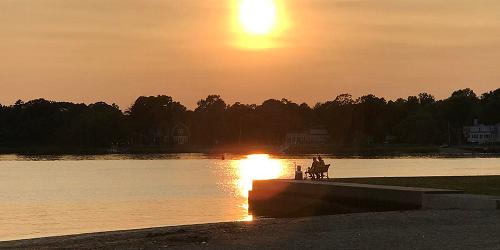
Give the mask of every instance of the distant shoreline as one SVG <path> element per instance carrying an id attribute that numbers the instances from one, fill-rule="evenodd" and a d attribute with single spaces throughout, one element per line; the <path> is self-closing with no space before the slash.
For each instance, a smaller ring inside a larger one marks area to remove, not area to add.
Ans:
<path id="1" fill-rule="evenodd" d="M 197 146 L 175 147 L 152 146 L 134 147 L 125 147 L 113 149 L 107 148 L 98 148 L 46 147 L 42 146 L 38 147 L 0 147 L 0 154 L 37 155 L 99 155 L 122 154 L 130 155 L 139 154 L 145 155 L 152 154 L 187 154 L 194 153 L 212 155 L 221 157 L 225 154 L 254 154 L 263 153 L 275 155 L 291 156 L 319 154 L 341 158 L 360 157 L 374 158 L 379 157 L 403 157 L 407 156 L 424 157 L 455 157 L 459 158 L 468 157 L 500 157 L 500 146 L 491 146 L 489 147 L 483 146 L 440 147 L 432 145 L 375 145 L 360 147 L 340 147 L 324 146 L 290 147 L 284 150 L 282 146 L 264 145 L 223 145 L 225 146 L 205 147 Z"/>

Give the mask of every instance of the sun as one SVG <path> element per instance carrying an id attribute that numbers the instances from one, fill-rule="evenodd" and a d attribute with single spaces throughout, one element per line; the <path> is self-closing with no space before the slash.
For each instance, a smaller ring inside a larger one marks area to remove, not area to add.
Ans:
<path id="1" fill-rule="evenodd" d="M 247 33 L 253 35 L 260 36 L 267 35 L 273 32 L 277 25 L 278 19 L 278 11 L 277 6 L 274 0 L 241 0 L 239 7 L 239 21 L 243 30 Z"/>
<path id="2" fill-rule="evenodd" d="M 261 50 L 284 47 L 286 42 L 287 33 L 291 27 L 290 17 L 287 11 L 285 0 L 231 0 L 231 13 L 230 32 L 235 35 L 232 43 L 235 47 L 247 50 Z"/>

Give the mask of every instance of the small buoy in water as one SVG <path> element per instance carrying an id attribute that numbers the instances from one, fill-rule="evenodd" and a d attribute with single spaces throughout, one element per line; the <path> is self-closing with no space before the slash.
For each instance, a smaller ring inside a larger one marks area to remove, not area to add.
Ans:
<path id="1" fill-rule="evenodd" d="M 221 160 L 225 160 L 225 155 L 223 153 L 221 156 Z"/>

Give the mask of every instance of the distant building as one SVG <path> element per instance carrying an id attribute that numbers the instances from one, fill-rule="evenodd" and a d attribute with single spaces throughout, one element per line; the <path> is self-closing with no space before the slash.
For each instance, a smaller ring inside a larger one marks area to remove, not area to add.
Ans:
<path id="1" fill-rule="evenodd" d="M 172 128 L 171 132 L 171 136 L 173 144 L 178 145 L 184 145 L 189 143 L 190 136 L 190 132 L 188 127 L 185 124 L 179 123 Z"/>
<path id="2" fill-rule="evenodd" d="M 398 137 L 393 135 L 386 135 L 384 139 L 384 144 L 388 144 L 393 143 L 397 141 Z"/>
<path id="3" fill-rule="evenodd" d="M 152 127 L 154 128 L 149 128 L 137 134 L 136 143 L 144 145 L 161 145 L 167 142 L 168 140 L 169 130 L 161 127 Z"/>
<path id="4" fill-rule="evenodd" d="M 479 124 L 476 118 L 473 126 L 468 126 L 463 128 L 463 132 L 466 139 L 468 143 L 483 144 L 500 143 L 500 123 L 495 125 L 489 125 Z"/>
<path id="5" fill-rule="evenodd" d="M 327 144 L 330 139 L 329 132 L 325 129 L 310 129 L 309 131 L 301 133 L 288 133 L 286 136 L 286 144 L 291 145 L 314 145 Z"/>

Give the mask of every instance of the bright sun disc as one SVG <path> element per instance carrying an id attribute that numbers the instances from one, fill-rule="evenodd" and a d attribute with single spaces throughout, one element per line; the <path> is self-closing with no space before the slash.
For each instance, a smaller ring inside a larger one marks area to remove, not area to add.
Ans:
<path id="1" fill-rule="evenodd" d="M 247 33 L 254 35 L 266 35 L 271 33 L 277 24 L 277 17 L 278 15 L 275 0 L 241 0 L 239 7 L 239 20 L 243 29 Z"/>

